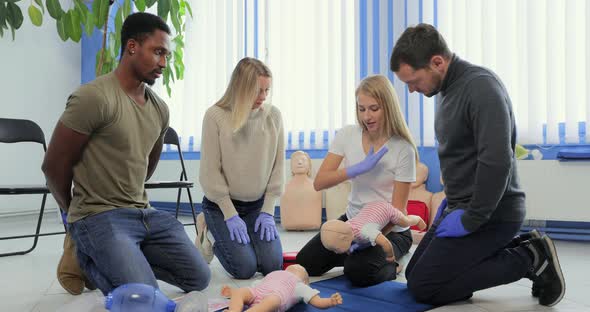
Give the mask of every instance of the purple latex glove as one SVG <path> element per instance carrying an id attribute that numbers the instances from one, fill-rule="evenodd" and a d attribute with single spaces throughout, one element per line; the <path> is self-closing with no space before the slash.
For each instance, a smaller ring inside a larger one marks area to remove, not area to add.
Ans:
<path id="1" fill-rule="evenodd" d="M 372 245 L 368 242 L 362 243 L 353 242 L 350 247 L 348 251 L 349 254 L 351 254 L 355 252 L 355 251 L 359 251 L 367 248 L 371 246 Z"/>
<path id="2" fill-rule="evenodd" d="M 369 171 L 374 168 L 380 159 L 388 152 L 388 148 L 384 145 L 380 150 L 375 153 L 373 147 L 370 148 L 369 152 L 365 158 L 365 159 L 360 162 L 345 169 L 348 178 L 353 178 L 357 176 L 365 173 Z"/>
<path id="3" fill-rule="evenodd" d="M 447 205 L 447 198 L 444 198 L 440 205 L 439 206 L 437 212 L 433 221 L 433 223 L 437 221 L 441 216 L 444 210 L 446 209 Z"/>
<path id="4" fill-rule="evenodd" d="M 67 213 L 63 212 L 61 214 L 63 224 L 66 225 L 67 225 Z"/>
<path id="5" fill-rule="evenodd" d="M 437 228 L 435 234 L 436 237 L 462 237 L 471 233 L 465 229 L 462 223 L 461 219 L 466 210 L 463 209 L 457 209 L 446 215 Z"/>
<path id="6" fill-rule="evenodd" d="M 230 234 L 231 241 L 237 240 L 239 244 L 240 243 L 246 244 L 250 243 L 250 239 L 247 232 L 247 228 L 245 223 L 237 214 L 225 221 Z"/>
<path id="7" fill-rule="evenodd" d="M 255 222 L 255 226 L 254 233 L 258 232 L 259 227 L 261 229 L 260 234 L 260 238 L 262 241 L 265 236 L 267 241 L 271 241 L 275 240 L 278 236 L 278 234 L 273 216 L 265 212 L 261 212 L 257 218 Z"/>

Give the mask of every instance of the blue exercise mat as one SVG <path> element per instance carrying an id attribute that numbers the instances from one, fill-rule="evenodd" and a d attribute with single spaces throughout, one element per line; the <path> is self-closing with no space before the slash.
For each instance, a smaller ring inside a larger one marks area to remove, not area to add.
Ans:
<path id="1" fill-rule="evenodd" d="M 317 311 L 342 311 L 389 312 L 393 311 L 398 312 L 411 312 L 424 311 L 434 308 L 432 306 L 416 302 L 410 294 L 405 283 L 390 281 L 369 287 L 361 288 L 352 286 L 350 282 L 343 276 L 334 278 L 313 283 L 310 286 L 320 291 L 321 297 L 328 297 L 335 292 L 339 292 L 343 298 L 343 304 L 326 310 L 322 310 L 306 304 L 300 303 L 288 311 L 290 312 Z"/>

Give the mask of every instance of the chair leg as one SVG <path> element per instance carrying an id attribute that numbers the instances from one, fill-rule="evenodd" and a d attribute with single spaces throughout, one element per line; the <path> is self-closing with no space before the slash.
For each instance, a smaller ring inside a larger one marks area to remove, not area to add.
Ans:
<path id="1" fill-rule="evenodd" d="M 195 209 L 194 203 L 193 202 L 191 193 L 189 188 L 186 188 L 187 193 L 189 198 L 189 202 L 191 207 L 191 210 L 193 218 L 195 230 L 195 233 L 198 234 L 197 221 Z"/>
<path id="2" fill-rule="evenodd" d="M 180 205 L 180 201 L 182 188 L 178 188 L 177 199 L 176 205 L 175 218 L 178 219 Z"/>
<path id="3" fill-rule="evenodd" d="M 32 247 L 31 247 L 27 250 L 15 252 L 5 253 L 0 254 L 0 257 L 3 257 L 17 255 L 24 255 L 32 251 L 36 248 L 37 245 L 40 232 L 45 205 L 47 196 L 47 194 L 44 194 L 43 197 L 39 215 L 35 233 L 33 236 L 34 238 Z"/>

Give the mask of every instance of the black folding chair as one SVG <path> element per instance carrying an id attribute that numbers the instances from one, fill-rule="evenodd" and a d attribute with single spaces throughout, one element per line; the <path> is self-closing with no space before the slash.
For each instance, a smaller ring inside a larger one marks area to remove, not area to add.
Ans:
<path id="1" fill-rule="evenodd" d="M 180 206 L 180 199 L 183 188 L 186 190 L 191 208 L 193 219 L 193 223 L 185 223 L 184 226 L 189 226 L 194 225 L 197 234 L 196 216 L 195 207 L 193 203 L 192 196 L 190 189 L 194 187 L 194 183 L 188 180 L 183 155 L 181 151 L 180 144 L 177 132 L 173 128 L 169 127 L 165 135 L 164 144 L 168 144 L 176 146 L 177 149 L 181 167 L 180 177 L 178 181 L 149 181 L 145 183 L 145 189 L 178 189 L 175 214 L 175 217 L 178 218 Z"/>
<path id="2" fill-rule="evenodd" d="M 35 234 L 0 237 L 0 240 L 20 239 L 33 237 L 33 245 L 29 249 L 21 251 L 5 253 L 0 254 L 1 257 L 16 255 L 23 255 L 28 253 L 35 249 L 40 236 L 46 236 L 51 235 L 64 234 L 65 232 L 40 233 L 47 195 L 50 191 L 45 184 L 33 185 L 0 185 L 0 195 L 30 195 L 35 194 L 42 195 L 42 200 L 36 228 Z M 47 151 L 44 133 L 40 127 L 32 121 L 28 120 L 0 118 L 0 143 L 18 143 L 29 142 L 41 144 L 45 153 Z M 40 171 L 40 166 L 37 167 Z"/>

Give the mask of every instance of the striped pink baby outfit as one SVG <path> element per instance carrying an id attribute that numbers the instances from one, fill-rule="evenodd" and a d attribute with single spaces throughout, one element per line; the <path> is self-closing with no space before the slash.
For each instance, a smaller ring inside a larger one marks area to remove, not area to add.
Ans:
<path id="1" fill-rule="evenodd" d="M 354 238 L 356 240 L 364 240 L 360 233 L 363 226 L 369 223 L 374 223 L 380 225 L 379 229 L 381 229 L 389 223 L 397 224 L 399 218 L 403 216 L 403 213 L 391 205 L 390 203 L 382 201 L 374 201 L 376 202 L 371 202 L 365 205 L 356 216 L 347 221 L 352 227 Z"/>
<path id="2" fill-rule="evenodd" d="M 300 299 L 295 296 L 295 288 L 298 282 L 300 282 L 299 278 L 293 274 L 287 271 L 278 270 L 270 273 L 265 276 L 261 283 L 249 288 L 253 295 L 253 300 L 250 304 L 251 306 L 259 303 L 267 296 L 271 294 L 277 295 L 280 299 L 281 305 L 278 311 L 284 312 L 298 302 Z"/>

